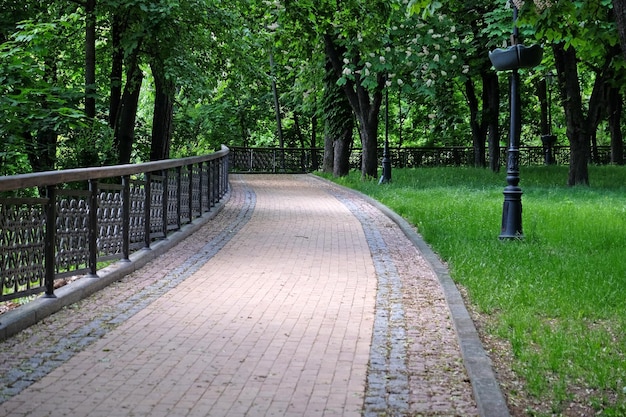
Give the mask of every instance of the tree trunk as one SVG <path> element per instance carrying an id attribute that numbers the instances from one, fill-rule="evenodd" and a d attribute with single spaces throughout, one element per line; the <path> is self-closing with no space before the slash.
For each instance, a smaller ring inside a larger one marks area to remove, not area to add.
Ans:
<path id="1" fill-rule="evenodd" d="M 327 128 L 324 137 L 324 152 L 322 162 L 322 171 L 326 173 L 333 173 L 334 167 L 334 141 Z"/>
<path id="2" fill-rule="evenodd" d="M 352 122 L 350 122 L 350 126 L 346 126 L 342 135 L 334 141 L 334 152 L 333 175 L 336 177 L 340 177 L 348 175 L 350 169 L 349 160 L 352 148 Z"/>
<path id="3" fill-rule="evenodd" d="M 95 10 L 96 4 L 96 0 L 86 0 L 85 7 L 86 16 L 85 51 L 85 115 L 90 118 L 95 118 L 96 112 L 96 80 L 95 76 L 96 64 L 96 49 L 95 45 L 96 29 L 96 15 Z"/>
<path id="4" fill-rule="evenodd" d="M 473 81 L 469 77 L 465 83 L 466 97 L 470 114 L 470 123 L 472 138 L 474 161 L 474 167 L 485 167 L 485 138 L 482 131 L 478 115 L 479 115 L 479 104 Z"/>
<path id="5" fill-rule="evenodd" d="M 121 38 L 124 24 L 119 20 L 122 18 L 119 14 L 115 14 L 112 19 L 111 29 L 112 49 L 112 60 L 110 78 L 110 92 L 109 115 L 109 127 L 114 128 L 117 121 L 122 94 L 122 86 L 123 66 L 124 52 L 121 43 Z"/>
<path id="6" fill-rule="evenodd" d="M 360 82 L 360 76 L 357 74 L 354 81 L 348 79 L 343 86 L 343 90 L 354 113 L 357 119 L 362 143 L 362 156 L 361 173 L 363 178 L 369 177 L 377 178 L 378 164 L 377 152 L 378 144 L 377 138 L 380 108 L 382 103 L 382 92 L 385 80 L 384 74 L 380 73 L 377 77 L 377 82 L 375 87 L 372 91 L 368 91 Z M 343 66 L 343 54 L 339 47 L 336 45 L 332 36 L 327 34 L 325 37 L 326 55 L 332 66 L 337 78 L 341 77 Z"/>
<path id="7" fill-rule="evenodd" d="M 490 71 L 486 71 L 482 73 L 483 81 L 483 95 L 484 99 L 483 108 L 483 121 L 487 135 L 487 139 L 489 150 L 489 167 L 494 172 L 499 172 L 500 168 L 500 140 L 499 121 L 500 93 L 499 82 L 497 73 Z"/>
<path id="8" fill-rule="evenodd" d="M 621 129 L 621 117 L 623 106 L 623 98 L 618 88 L 611 88 L 609 92 L 607 103 L 608 120 L 611 137 L 611 162 L 618 165 L 624 165 L 624 160 L 623 137 Z"/>
<path id="9" fill-rule="evenodd" d="M 337 85 L 338 78 L 330 63 L 327 61 L 326 72 L 324 79 L 324 96 L 322 105 L 325 121 L 325 146 L 323 166 L 324 172 L 332 172 L 334 176 L 344 176 L 348 174 L 350 168 L 349 161 L 350 153 L 352 146 L 352 140 L 354 125 L 353 113 L 349 102 L 341 87 Z"/>
<path id="10" fill-rule="evenodd" d="M 175 86 L 173 82 L 167 78 L 163 66 L 159 63 L 153 63 L 151 66 L 155 84 L 155 93 L 154 108 L 152 128 L 152 136 L 150 158 L 151 161 L 167 159 L 169 158 L 172 131 L 172 124 L 174 104 L 174 96 Z"/>
<path id="11" fill-rule="evenodd" d="M 620 40 L 621 50 L 624 57 L 626 60 L 626 0 L 613 0 L 613 8 L 617 29 L 618 35 Z"/>
<path id="12" fill-rule="evenodd" d="M 130 163 L 134 138 L 134 132 L 139 96 L 143 75 L 138 63 L 137 57 L 131 57 L 127 71 L 127 80 L 124 89 L 119 108 L 117 120 L 115 124 L 115 133 L 114 142 L 117 148 L 119 157 L 119 164 L 126 164 Z"/>
<path id="13" fill-rule="evenodd" d="M 280 107 L 279 98 L 276 81 L 275 73 L 274 69 L 275 65 L 273 57 L 273 54 L 270 50 L 270 55 L 271 79 L 271 83 L 274 102 L 275 112 L 277 127 L 277 134 L 279 142 L 279 148 L 282 150 L 284 147 L 284 142 L 283 135 L 281 114 Z M 284 168 L 284 161 L 283 159 L 281 167 Z"/>
<path id="14" fill-rule="evenodd" d="M 548 111 L 549 110 L 547 88 L 547 82 L 545 77 L 543 77 L 537 81 L 536 90 L 537 97 L 540 105 L 540 130 L 542 136 L 549 135 L 550 131 Z"/>
<path id="15" fill-rule="evenodd" d="M 577 58 L 575 49 L 571 46 L 566 49 L 563 43 L 557 43 L 552 46 L 554 54 L 559 86 L 566 118 L 566 130 L 570 145 L 570 162 L 568 178 L 568 185 L 589 185 L 588 171 L 589 139 L 586 128 L 582 105 L 582 99 L 580 89 L 577 66 Z"/>
<path id="16" fill-rule="evenodd" d="M 310 141 L 311 153 L 311 167 L 313 171 L 318 171 L 319 167 L 318 153 L 316 149 L 317 147 L 317 127 L 318 119 L 316 113 L 311 118 L 311 137 Z"/>

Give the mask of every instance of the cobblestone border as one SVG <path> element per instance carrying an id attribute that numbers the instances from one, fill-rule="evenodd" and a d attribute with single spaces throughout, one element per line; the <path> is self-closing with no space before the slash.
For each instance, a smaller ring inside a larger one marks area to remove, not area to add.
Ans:
<path id="1" fill-rule="evenodd" d="M 407 341 L 402 298 L 402 282 L 382 235 L 371 218 L 352 201 L 341 194 L 334 191 L 333 195 L 346 206 L 361 223 L 370 249 L 378 280 L 374 324 L 367 380 L 367 388 L 364 401 L 364 417 L 375 417 L 382 414 L 405 415 L 409 410 L 409 392 L 408 371 L 406 361 L 406 345 Z"/>
<path id="2" fill-rule="evenodd" d="M 416 246 L 435 273 L 443 290 L 452 318 L 459 343 L 465 367 L 471 382 L 474 397 L 481 417 L 509 417 L 510 413 L 505 399 L 498 382 L 490 360 L 482 344 L 475 326 L 464 303 L 462 296 L 449 274 L 448 269 L 430 247 L 406 220 L 381 203 L 357 191 L 336 184 L 311 174 L 311 177 L 331 184 L 362 199 L 378 209 L 396 224 L 410 241 Z"/>

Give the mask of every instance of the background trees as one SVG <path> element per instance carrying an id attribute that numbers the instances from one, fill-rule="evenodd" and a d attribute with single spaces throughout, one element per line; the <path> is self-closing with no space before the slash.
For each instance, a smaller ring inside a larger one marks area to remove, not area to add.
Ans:
<path id="1" fill-rule="evenodd" d="M 295 1 L 241 0 L 226 4 L 213 0 L 87 0 L 80 2 L 57 0 L 41 6 L 39 2 L 3 0 L 0 10 L 1 168 L 3 174 L 79 166 L 121 163 L 206 152 L 220 145 L 312 147 L 327 145 L 325 169 L 344 175 L 351 146 L 363 147 L 362 176 L 376 176 L 382 135 L 379 121 L 385 90 L 389 94 L 390 136 L 391 146 L 470 145 L 475 149 L 475 165 L 499 169 L 498 148 L 506 143 L 508 116 L 506 74 L 498 74 L 489 66 L 488 51 L 506 44 L 513 20 L 507 1 L 485 0 L 478 1 L 314 0 Z M 520 30 L 527 43 L 543 43 L 546 51 L 543 65 L 523 73 L 524 143 L 538 145 L 546 127 L 546 74 L 554 72 L 558 83 L 554 86 L 553 131 L 561 144 L 569 144 L 573 152 L 568 184 L 588 184 L 587 164 L 597 144 L 611 144 L 613 163 L 623 163 L 623 143 L 621 131 L 623 60 L 620 38 L 624 9 L 621 0 L 554 1 L 520 2 Z"/>

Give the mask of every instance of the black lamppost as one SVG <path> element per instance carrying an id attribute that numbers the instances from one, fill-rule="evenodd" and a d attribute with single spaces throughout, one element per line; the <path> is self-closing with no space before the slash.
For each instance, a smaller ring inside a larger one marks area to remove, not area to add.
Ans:
<path id="1" fill-rule="evenodd" d="M 382 165 L 382 175 L 379 181 L 379 184 L 383 184 L 391 182 L 391 161 L 389 151 L 389 114 L 388 87 L 386 84 L 385 93 L 385 139 L 383 152 Z"/>
<path id="2" fill-rule="evenodd" d="M 523 238 L 522 223 L 522 191 L 519 185 L 519 151 L 521 131 L 521 118 L 520 79 L 518 69 L 523 68 L 531 68 L 537 66 L 541 61 L 543 54 L 542 46 L 534 45 L 527 47 L 518 43 L 519 33 L 517 26 L 518 7 L 513 3 L 513 30 L 510 47 L 503 49 L 497 49 L 489 53 L 489 58 L 497 71 L 512 70 L 510 81 L 510 119 L 509 144 L 507 162 L 507 185 L 503 191 L 504 199 L 500 239 L 518 239 Z"/>

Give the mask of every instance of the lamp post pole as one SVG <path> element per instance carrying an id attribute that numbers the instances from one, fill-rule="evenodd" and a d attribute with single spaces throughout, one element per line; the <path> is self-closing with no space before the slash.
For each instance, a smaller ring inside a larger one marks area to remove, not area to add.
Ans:
<path id="1" fill-rule="evenodd" d="M 527 47 L 518 43 L 519 32 L 517 27 L 518 9 L 513 1 L 513 30 L 510 47 L 505 49 L 496 49 L 488 55 L 495 69 L 499 71 L 512 70 L 510 81 L 510 121 L 509 144 L 507 162 L 507 185 L 504 190 L 504 199 L 500 239 L 523 239 L 522 224 L 522 204 L 521 199 L 522 191 L 519 185 L 520 180 L 519 171 L 519 151 L 521 131 L 521 115 L 520 78 L 518 70 L 522 68 L 531 68 L 540 64 L 544 52 L 540 45 L 534 45 Z"/>
<path id="2" fill-rule="evenodd" d="M 518 239 L 523 238 L 522 223 L 522 191 L 519 185 L 520 180 L 519 169 L 519 151 L 521 131 L 521 103 L 519 87 L 520 83 L 520 79 L 518 68 L 514 67 L 510 79 L 510 116 L 509 145 L 507 157 L 507 185 L 503 192 L 504 198 L 500 239 Z M 517 48 L 519 32 L 517 26 L 518 11 L 517 6 L 513 3 L 513 31 L 511 39 L 512 48 Z"/>

